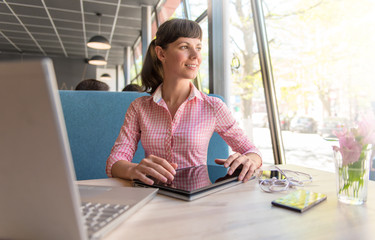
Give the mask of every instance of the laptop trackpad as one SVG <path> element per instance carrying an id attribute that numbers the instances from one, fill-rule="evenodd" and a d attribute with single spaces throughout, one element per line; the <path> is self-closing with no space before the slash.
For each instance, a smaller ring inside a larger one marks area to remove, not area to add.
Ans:
<path id="1" fill-rule="evenodd" d="M 158 189 L 146 188 L 122 187 L 102 186 L 98 186 L 82 185 L 78 184 L 81 201 L 86 202 L 104 202 L 112 204 L 127 204 L 131 206 L 136 204 L 143 200 L 147 199 L 150 200 L 156 193 Z"/>

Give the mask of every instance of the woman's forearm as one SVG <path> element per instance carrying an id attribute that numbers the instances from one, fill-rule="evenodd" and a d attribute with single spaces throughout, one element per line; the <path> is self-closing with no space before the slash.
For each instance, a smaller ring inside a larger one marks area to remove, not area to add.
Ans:
<path id="1" fill-rule="evenodd" d="M 112 177 L 116 177 L 124 179 L 133 180 L 132 174 L 131 173 L 131 169 L 137 165 L 138 164 L 130 162 L 123 160 L 119 160 L 121 161 L 118 161 L 113 165 L 111 170 L 112 176 Z"/>

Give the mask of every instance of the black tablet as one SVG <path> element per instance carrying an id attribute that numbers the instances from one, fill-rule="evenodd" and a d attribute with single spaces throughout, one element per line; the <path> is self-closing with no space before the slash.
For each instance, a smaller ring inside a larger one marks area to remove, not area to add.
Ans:
<path id="1" fill-rule="evenodd" d="M 174 179 L 172 182 L 164 183 L 154 179 L 154 185 L 148 185 L 138 180 L 134 180 L 134 186 L 141 187 L 152 187 L 159 188 L 158 193 L 188 201 L 191 201 L 221 190 L 241 183 L 238 179 L 241 169 L 237 169 L 231 176 L 227 174 L 228 169 L 220 165 L 199 165 L 201 166 L 190 167 L 176 170 L 176 174 Z"/>

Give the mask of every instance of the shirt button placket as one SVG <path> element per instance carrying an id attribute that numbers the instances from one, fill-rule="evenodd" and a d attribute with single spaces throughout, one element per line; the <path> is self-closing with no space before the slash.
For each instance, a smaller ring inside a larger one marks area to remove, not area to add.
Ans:
<path id="1" fill-rule="evenodd" d="M 166 141 L 167 155 L 168 161 L 171 161 L 172 157 L 171 139 L 172 137 L 172 127 L 171 125 L 168 129 Z"/>

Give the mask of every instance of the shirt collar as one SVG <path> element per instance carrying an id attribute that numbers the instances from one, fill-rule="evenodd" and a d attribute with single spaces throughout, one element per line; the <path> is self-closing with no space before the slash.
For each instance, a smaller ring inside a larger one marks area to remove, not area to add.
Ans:
<path id="1" fill-rule="evenodd" d="M 161 90 L 162 84 L 160 84 L 158 88 L 155 91 L 152 96 L 153 96 L 153 99 L 155 103 L 159 103 L 162 99 L 162 88 Z"/>
<path id="2" fill-rule="evenodd" d="M 197 97 L 197 98 L 202 100 L 203 99 L 201 94 L 202 94 L 195 86 L 192 82 L 190 82 L 191 90 L 189 95 L 188 100 L 192 100 L 193 98 Z"/>
<path id="3" fill-rule="evenodd" d="M 191 87 L 190 93 L 188 97 L 188 102 L 196 97 L 199 99 L 203 99 L 201 94 L 202 94 L 194 85 L 191 81 L 190 84 L 190 89 Z M 158 88 L 157 88 L 153 94 L 153 99 L 155 103 L 160 103 L 160 102 L 162 99 L 162 84 L 160 84 Z"/>

